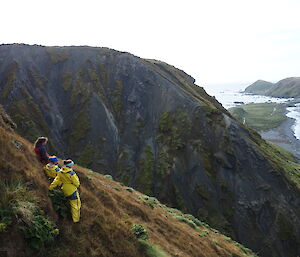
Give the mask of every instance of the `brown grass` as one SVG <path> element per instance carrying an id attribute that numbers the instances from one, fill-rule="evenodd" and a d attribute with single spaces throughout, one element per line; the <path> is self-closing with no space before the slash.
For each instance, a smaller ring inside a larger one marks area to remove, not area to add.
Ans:
<path id="1" fill-rule="evenodd" d="M 81 181 L 80 193 L 82 202 L 82 215 L 80 224 L 73 224 L 71 220 L 58 218 L 52 207 L 51 203 L 48 197 L 48 187 L 49 183 L 42 170 L 42 166 L 37 161 L 32 149 L 32 144 L 0 125 L 0 180 L 7 181 L 22 177 L 22 179 L 40 200 L 39 205 L 52 220 L 56 222 L 61 232 L 54 245 L 35 256 L 44 255 L 46 251 L 48 256 L 92 256 L 115 257 L 140 257 L 146 255 L 139 250 L 139 244 L 132 234 L 131 228 L 132 224 L 140 224 L 147 228 L 150 242 L 157 245 L 171 256 L 186 257 L 191 256 L 200 257 L 209 256 L 214 257 L 245 256 L 242 250 L 233 243 L 225 240 L 225 236 L 213 232 L 204 227 L 200 228 L 210 234 L 203 237 L 199 236 L 200 232 L 177 220 L 163 208 L 156 205 L 152 208 L 142 198 L 142 194 L 136 191 L 129 192 L 120 184 L 92 171 L 76 166 L 75 169 Z M 0 234 L 0 248 L 6 247 L 12 256 L 31 256 L 32 253 L 26 252 L 26 244 L 14 224 L 6 234 Z M 5 238 L 10 238 L 10 242 L 5 244 Z M 20 143 L 21 147 L 16 146 L 15 141 Z"/>

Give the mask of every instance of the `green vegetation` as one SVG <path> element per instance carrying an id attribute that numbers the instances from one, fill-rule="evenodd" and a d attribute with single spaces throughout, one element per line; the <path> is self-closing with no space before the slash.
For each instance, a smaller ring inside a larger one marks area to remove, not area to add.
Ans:
<path id="1" fill-rule="evenodd" d="M 54 224 L 50 221 L 40 214 L 36 213 L 38 214 L 35 214 L 33 219 L 31 223 L 27 228 L 23 229 L 24 234 L 25 238 L 29 241 L 29 246 L 34 249 L 38 250 L 44 247 L 48 244 L 53 243 L 54 241 L 55 236 L 59 234 L 59 230 L 55 228 Z"/>
<path id="2" fill-rule="evenodd" d="M 87 143 L 89 144 L 86 144 L 80 155 L 80 156 L 78 160 L 78 164 L 85 167 L 89 167 L 93 161 L 94 160 L 95 148 L 91 143 Z"/>
<path id="3" fill-rule="evenodd" d="M 18 65 L 15 61 L 10 67 L 6 74 L 5 75 L 5 79 L 6 81 L 4 85 L 2 93 L 2 97 L 3 99 L 7 97 L 11 91 L 14 86 L 14 84 L 17 78 L 16 74 L 19 68 L 18 69 Z"/>
<path id="4" fill-rule="evenodd" d="M 250 104 L 244 105 L 237 107 L 232 108 L 229 110 L 232 115 L 241 122 L 256 130 L 260 131 L 263 130 L 267 130 L 278 127 L 286 118 L 285 114 L 286 110 L 286 106 L 284 104 L 268 103 L 260 103 L 258 104 Z"/>
<path id="5" fill-rule="evenodd" d="M 159 201 L 154 197 L 150 197 L 146 195 L 145 195 L 141 198 L 145 201 L 143 203 L 153 209 L 154 209 L 156 205 L 159 205 Z"/>
<path id="6" fill-rule="evenodd" d="M 141 251 L 145 253 L 149 257 L 170 257 L 170 255 L 168 254 L 160 248 L 160 247 L 149 242 L 144 240 L 139 240 L 139 246 Z"/>
<path id="7" fill-rule="evenodd" d="M 138 174 L 137 179 L 138 184 L 141 189 L 142 192 L 149 195 L 152 193 L 153 180 L 154 164 L 154 157 L 150 146 L 146 146 L 144 149 L 144 153 L 145 157 L 139 160 L 139 170 Z"/>
<path id="8" fill-rule="evenodd" d="M 187 135 L 189 135 L 191 127 L 191 123 L 187 115 L 182 111 L 179 110 L 174 113 L 166 112 L 162 113 L 159 120 L 159 133 L 158 140 L 161 144 L 169 147 L 171 151 L 181 150 L 185 147 Z"/>
<path id="9" fill-rule="evenodd" d="M 279 214 L 277 218 L 278 231 L 280 239 L 286 241 L 291 240 L 289 241 L 293 240 L 294 234 L 294 230 L 293 225 L 290 221 L 285 218 L 284 214 L 280 213 Z"/>
<path id="10" fill-rule="evenodd" d="M 34 196 L 33 192 L 29 190 L 25 183 L 18 179 L 15 179 L 7 181 L 2 181 L 0 184 L 0 232 L 3 232 L 7 230 L 9 225 L 16 224 L 23 233 L 28 242 L 30 247 L 35 250 L 39 250 L 47 244 L 54 242 L 54 237 L 60 232 L 55 227 L 53 223 L 43 216 L 43 213 L 37 204 L 39 199 Z M 18 223 L 14 221 L 17 217 Z"/>
<path id="11" fill-rule="evenodd" d="M 6 231 L 8 226 L 12 224 L 12 220 L 13 214 L 12 210 L 6 209 L 0 209 L 0 233 Z"/>
<path id="12" fill-rule="evenodd" d="M 121 81 L 120 80 L 116 80 L 114 89 L 113 90 L 111 94 L 112 98 L 112 103 L 113 111 L 117 120 L 120 120 L 121 116 L 122 106 L 122 98 L 123 86 Z"/>
<path id="13" fill-rule="evenodd" d="M 110 180 L 113 180 L 113 177 L 112 176 L 107 174 L 108 175 L 104 175 L 104 177 Z"/>
<path id="14" fill-rule="evenodd" d="M 171 159 L 168 154 L 164 149 L 161 149 L 159 153 L 158 159 L 157 170 L 158 174 L 163 176 L 169 174 L 171 170 L 171 164 L 172 166 Z"/>
<path id="15" fill-rule="evenodd" d="M 61 47 L 48 47 L 47 46 L 46 51 L 50 59 L 50 62 L 53 64 L 55 64 L 66 61 L 69 57 L 69 55 L 67 51 Z"/>
<path id="16" fill-rule="evenodd" d="M 209 194 L 206 187 L 203 185 L 200 184 L 196 186 L 196 192 L 197 192 L 199 196 L 205 200 L 209 200 Z"/>
<path id="17" fill-rule="evenodd" d="M 76 145 L 80 142 L 79 141 L 84 139 L 90 129 L 89 119 L 88 112 L 87 108 L 84 108 L 77 116 L 74 121 L 73 128 L 72 132 L 70 133 L 69 140 L 69 145 L 70 149 L 74 150 Z"/>
<path id="18" fill-rule="evenodd" d="M 72 74 L 71 72 L 67 72 L 62 75 L 63 83 L 63 87 L 65 91 L 67 91 L 71 88 L 72 84 Z"/>
<path id="19" fill-rule="evenodd" d="M 60 190 L 52 190 L 51 195 L 50 193 L 50 198 L 52 202 L 53 209 L 62 217 L 64 218 L 69 216 L 70 214 L 70 207 L 68 201 L 65 196 L 63 192 Z"/>
<path id="20" fill-rule="evenodd" d="M 295 159 L 293 155 L 289 152 L 280 147 L 266 141 L 262 139 L 261 138 L 256 132 L 253 132 L 256 137 L 254 138 L 255 142 L 259 145 L 259 148 L 257 148 L 262 154 L 266 156 L 273 167 L 275 171 L 282 174 L 290 181 L 299 188 L 300 188 L 300 165 L 295 162 Z"/>
<path id="21" fill-rule="evenodd" d="M 195 229 L 197 229 L 197 225 L 190 219 L 189 219 L 184 216 L 178 214 L 174 214 L 176 215 L 173 215 L 173 217 L 180 221 L 185 223 L 191 227 Z"/>
<path id="22" fill-rule="evenodd" d="M 132 232 L 134 236 L 138 239 L 140 252 L 141 251 L 143 252 L 149 257 L 168 257 L 170 256 L 159 247 L 147 241 L 149 238 L 148 233 L 145 227 L 139 224 L 133 224 L 132 227 Z"/>
<path id="23" fill-rule="evenodd" d="M 245 91 L 246 93 L 250 93 L 262 95 L 266 95 L 269 90 L 274 86 L 274 84 L 266 81 L 260 80 L 258 80 L 246 88 Z"/>
<path id="24" fill-rule="evenodd" d="M 148 233 L 145 227 L 139 224 L 133 224 L 132 227 L 132 232 L 134 236 L 138 239 L 146 240 L 150 237 L 148 237 Z"/>
<path id="25" fill-rule="evenodd" d="M 44 135 L 48 135 L 49 129 L 39 108 L 37 104 L 35 104 L 31 98 L 25 96 L 24 99 L 14 102 L 14 104 L 10 106 L 9 111 L 13 120 L 17 125 L 17 131 L 22 135 L 28 139 L 28 140 L 33 141 L 42 134 Z"/>
<path id="26" fill-rule="evenodd" d="M 75 84 L 72 88 L 71 86 L 71 92 L 70 103 L 73 108 L 79 104 L 83 104 L 85 103 L 90 99 L 91 95 L 91 89 L 87 86 L 89 85 L 89 81 L 85 78 L 85 70 L 81 70 L 77 75 L 76 77 Z"/>
<path id="27" fill-rule="evenodd" d="M 178 188 L 176 186 L 175 189 L 175 193 L 176 207 L 182 211 L 186 211 L 186 207 L 184 201 Z"/>
<path id="28" fill-rule="evenodd" d="M 160 116 L 158 123 L 158 128 L 157 135 L 156 139 L 159 145 L 158 159 L 156 167 L 157 175 L 164 176 L 170 173 L 173 162 L 174 157 L 185 148 L 189 137 L 191 133 L 191 122 L 187 114 L 183 111 L 178 109 L 174 113 L 168 112 L 163 112 Z"/>
<path id="29" fill-rule="evenodd" d="M 29 73 L 33 80 L 35 85 L 39 87 L 41 89 L 43 89 L 44 88 L 46 83 L 48 83 L 48 79 L 47 79 L 43 76 L 38 74 L 35 72 L 31 70 L 29 70 Z"/>
<path id="30" fill-rule="evenodd" d="M 205 173 L 211 178 L 215 179 L 216 175 L 216 171 L 213 167 L 212 163 L 213 161 L 211 152 L 213 151 L 210 148 L 209 150 L 209 146 L 204 146 L 201 151 L 201 153 L 199 157 L 203 166 Z"/>

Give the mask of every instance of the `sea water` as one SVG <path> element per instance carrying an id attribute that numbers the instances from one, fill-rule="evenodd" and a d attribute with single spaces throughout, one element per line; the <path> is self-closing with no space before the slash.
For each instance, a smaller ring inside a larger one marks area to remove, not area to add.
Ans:
<path id="1" fill-rule="evenodd" d="M 215 97 L 223 106 L 223 107 L 227 109 L 241 105 L 241 103 L 247 104 L 252 103 L 265 103 L 269 102 L 278 103 L 283 103 L 288 102 L 294 100 L 293 98 L 278 98 L 266 96 L 250 94 L 243 93 L 247 85 L 239 84 L 233 84 L 229 85 L 223 84 L 225 85 L 214 85 L 204 86 L 204 88 L 208 94 Z M 293 123 L 292 129 L 296 138 L 300 141 L 300 103 L 296 103 L 294 107 L 288 107 L 286 116 L 295 120 L 294 125 Z"/>
<path id="2" fill-rule="evenodd" d="M 215 97 L 223 106 L 223 107 L 227 109 L 241 105 L 241 103 L 245 104 L 254 103 L 265 103 L 269 102 L 276 103 L 282 103 L 287 102 L 293 100 L 292 98 L 278 98 L 260 95 L 259 95 L 244 93 L 243 92 L 246 86 L 241 84 L 236 84 L 234 85 L 215 85 L 204 87 L 204 88 L 208 94 Z"/>
<path id="3" fill-rule="evenodd" d="M 294 132 L 295 137 L 299 140 L 300 140 L 300 103 L 295 104 L 295 107 L 289 107 L 287 108 L 288 112 L 286 115 L 286 116 L 291 118 L 295 120 L 295 122 L 292 127 L 292 128 Z"/>

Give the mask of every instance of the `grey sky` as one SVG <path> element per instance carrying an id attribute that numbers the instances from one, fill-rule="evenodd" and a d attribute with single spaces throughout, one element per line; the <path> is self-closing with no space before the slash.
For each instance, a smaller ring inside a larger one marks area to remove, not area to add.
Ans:
<path id="1" fill-rule="evenodd" d="M 239 82 L 253 82 L 257 79 L 275 81 L 291 76 L 299 76 L 300 58 L 300 1 L 288 0 L 282 1 L 270 0 L 205 0 L 187 0 L 183 1 L 159 0 L 146 1 L 138 0 L 117 1 L 67 0 L 25 0 L 9 0 L 0 2 L 1 11 L 0 22 L 0 43 L 21 43 L 51 45 L 80 45 L 103 46 L 132 53 L 141 57 L 157 59 L 167 62 L 185 71 L 195 77 L 199 85 L 208 84 Z"/>

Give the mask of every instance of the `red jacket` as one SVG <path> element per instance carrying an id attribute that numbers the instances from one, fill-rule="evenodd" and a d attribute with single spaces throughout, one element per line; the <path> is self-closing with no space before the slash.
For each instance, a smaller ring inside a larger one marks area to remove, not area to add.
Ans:
<path id="1" fill-rule="evenodd" d="M 34 150 L 38 158 L 41 163 L 46 164 L 49 162 L 49 156 L 47 152 L 46 147 L 43 145 L 39 145 L 41 146 L 37 146 Z"/>

